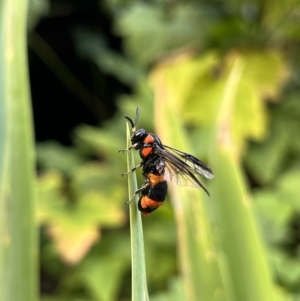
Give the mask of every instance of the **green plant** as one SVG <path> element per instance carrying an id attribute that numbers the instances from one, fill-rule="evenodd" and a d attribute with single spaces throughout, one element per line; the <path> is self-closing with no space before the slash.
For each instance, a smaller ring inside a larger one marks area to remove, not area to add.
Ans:
<path id="1" fill-rule="evenodd" d="M 143 235 L 142 220 L 141 215 L 137 207 L 138 196 L 137 194 L 131 202 L 129 211 L 130 215 L 130 222 L 131 244 L 132 278 L 132 301 L 145 300 L 149 300 L 146 277 L 145 255 L 144 250 L 144 242 Z M 128 174 L 128 180 L 129 200 L 138 188 L 135 173 Z M 127 167 L 130 171 L 135 165 L 132 151 L 127 151 Z M 130 126 L 127 122 L 127 136 L 127 149 L 131 146 L 130 133 Z"/>
<path id="2" fill-rule="evenodd" d="M 0 2 L 0 108 L 0 230 L 1 235 L 0 254 L 0 299 L 10 301 L 37 300 L 38 281 L 37 272 L 37 246 L 36 211 L 34 183 L 34 158 L 33 131 L 28 82 L 28 76 L 26 52 L 27 1 L 4 1 Z"/>
<path id="3" fill-rule="evenodd" d="M 298 173 L 299 161 L 299 104 L 298 98 L 299 76 L 299 32 L 298 3 L 293 1 L 277 2 L 257 1 L 248 3 L 228 1 L 222 3 L 209 1 L 163 2 L 116 1 L 105 3 L 105 12 L 113 18 L 115 31 L 121 36 L 124 48 L 120 54 L 112 51 L 104 37 L 93 34 L 88 29 L 76 30 L 74 37 L 79 54 L 97 66 L 100 70 L 121 81 L 132 89 L 131 95 L 119 97 L 117 114 L 99 128 L 83 125 L 74 132 L 74 147 L 66 147 L 45 143 L 38 148 L 39 163 L 44 175 L 39 178 L 40 204 L 40 220 L 42 224 L 42 271 L 57 281 L 57 288 L 49 292 L 54 300 L 94 299 L 105 300 L 129 299 L 131 295 L 129 226 L 127 220 L 127 207 L 122 204 L 127 200 L 126 181 L 119 176 L 125 170 L 126 160 L 116 152 L 124 147 L 125 140 L 122 115 L 131 115 L 139 105 L 142 113 L 139 126 L 158 134 L 165 143 L 191 153 L 208 162 L 215 174 L 215 178 L 206 184 L 212 196 L 208 198 L 199 190 L 169 186 L 169 200 L 154 213 L 143 221 L 147 283 L 150 300 L 264 300 L 290 300 L 299 298 L 299 204 Z M 86 226 L 92 229 L 92 239 L 83 240 L 86 247 L 72 262 L 65 260 L 73 249 L 67 233 L 80 240 Z M 53 235 L 54 224 L 67 226 L 63 235 Z M 145 81 L 150 77 L 152 88 Z M 174 207 L 175 222 L 170 202 Z M 139 184 L 143 181 L 137 172 Z M 65 239 L 68 243 L 60 246 Z"/>

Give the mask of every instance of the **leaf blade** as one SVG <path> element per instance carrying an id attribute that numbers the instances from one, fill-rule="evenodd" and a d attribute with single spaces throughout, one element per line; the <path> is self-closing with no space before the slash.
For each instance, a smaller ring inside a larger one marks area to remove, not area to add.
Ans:
<path id="1" fill-rule="evenodd" d="M 145 255 L 144 251 L 144 247 L 143 232 L 141 215 L 137 207 L 138 195 L 136 195 L 129 205 L 130 222 L 131 242 L 132 273 L 132 301 L 139 301 L 143 300 L 147 301 L 149 300 L 146 277 Z M 129 199 L 131 198 L 134 193 L 137 189 L 137 182 L 135 172 L 128 175 Z M 127 151 L 127 167 L 129 171 L 135 166 L 134 159 L 132 151 Z M 130 134 L 130 127 L 127 122 L 127 148 L 131 147 Z"/>
<path id="2" fill-rule="evenodd" d="M 4 162 L 4 172 L 0 174 L 1 185 L 0 190 L 0 227 L 1 237 L 5 237 L 0 244 L 0 281 L 6 285 L 0 285 L 0 299 L 10 301 L 37 300 L 37 236 L 35 214 L 34 168 L 33 129 L 29 97 L 28 76 L 26 53 L 26 27 L 27 1 L 9 0 L 3 0 L 0 5 L 1 16 L 0 21 L 0 42 L 1 47 L 0 54 L 0 109 L 2 117 L 0 121 L 1 134 L 0 159 L 2 167 Z"/>

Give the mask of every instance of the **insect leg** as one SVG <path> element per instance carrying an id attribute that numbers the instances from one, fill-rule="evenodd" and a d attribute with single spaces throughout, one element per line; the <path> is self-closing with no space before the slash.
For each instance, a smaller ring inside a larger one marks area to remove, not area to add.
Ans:
<path id="1" fill-rule="evenodd" d="M 124 177 L 122 176 L 127 175 L 133 172 L 137 169 L 141 167 L 142 167 L 143 163 L 142 165 L 142 161 L 141 163 L 137 165 L 129 171 L 122 174 L 121 176 Z"/>
<path id="2" fill-rule="evenodd" d="M 130 199 L 130 200 L 125 202 L 125 204 L 129 204 L 134 198 L 136 194 L 137 195 L 138 194 L 150 185 L 149 181 L 148 181 L 143 184 L 145 185 L 143 185 L 138 189 L 136 190 Z"/>
<path id="3" fill-rule="evenodd" d="M 134 148 L 135 149 L 138 144 L 139 143 L 136 143 L 132 145 L 127 149 L 123 149 L 118 151 L 118 152 L 123 154 L 128 151 L 129 151 Z"/>

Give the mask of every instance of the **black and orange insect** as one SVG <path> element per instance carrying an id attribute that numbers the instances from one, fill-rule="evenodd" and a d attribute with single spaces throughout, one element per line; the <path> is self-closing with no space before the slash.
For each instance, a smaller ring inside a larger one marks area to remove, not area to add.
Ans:
<path id="1" fill-rule="evenodd" d="M 201 184 L 196 175 L 200 175 L 208 179 L 212 179 L 214 175 L 210 168 L 194 156 L 162 144 L 158 136 L 148 132 L 144 129 L 136 129 L 136 125 L 139 117 L 140 109 L 137 107 L 135 121 L 134 123 L 128 116 L 124 116 L 131 124 L 133 132 L 131 139 L 132 144 L 128 149 L 120 150 L 123 153 L 132 149 L 138 150 L 142 161 L 131 170 L 121 175 L 127 175 L 139 168 L 142 168 L 142 174 L 146 182 L 137 190 L 136 190 L 131 198 L 127 203 L 131 202 L 135 195 L 142 193 L 138 203 L 138 207 L 144 216 L 146 216 L 163 204 L 167 194 L 167 180 L 174 182 L 179 185 L 196 187 L 201 188 L 209 195 L 205 187 Z"/>

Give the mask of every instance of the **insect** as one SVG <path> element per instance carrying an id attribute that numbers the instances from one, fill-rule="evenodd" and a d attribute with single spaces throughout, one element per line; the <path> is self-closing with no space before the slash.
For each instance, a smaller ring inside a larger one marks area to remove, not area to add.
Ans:
<path id="1" fill-rule="evenodd" d="M 137 107 L 135 121 L 134 123 L 128 116 L 124 116 L 131 124 L 133 133 L 131 137 L 131 141 L 132 145 L 127 149 L 118 151 L 123 153 L 132 149 L 138 150 L 142 161 L 131 170 L 121 175 L 123 176 L 129 174 L 142 167 L 142 174 L 145 182 L 140 188 L 135 191 L 133 195 L 127 203 L 130 203 L 137 194 L 142 193 L 138 203 L 138 208 L 145 217 L 164 203 L 167 193 L 167 180 L 183 186 L 192 186 L 201 188 L 209 195 L 205 187 L 201 184 L 196 175 L 200 175 L 208 179 L 212 179 L 214 175 L 210 168 L 194 156 L 162 144 L 158 136 L 148 132 L 144 129 L 136 129 L 140 111 Z"/>

